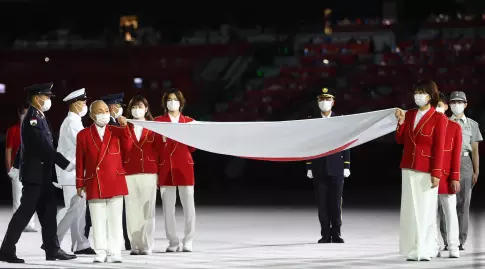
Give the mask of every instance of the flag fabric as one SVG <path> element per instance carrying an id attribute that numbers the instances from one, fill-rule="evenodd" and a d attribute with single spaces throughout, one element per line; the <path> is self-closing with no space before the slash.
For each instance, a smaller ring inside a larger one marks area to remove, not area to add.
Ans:
<path id="1" fill-rule="evenodd" d="M 198 149 L 214 153 L 253 159 L 273 161 L 300 161 L 313 159 L 325 156 L 357 146 L 395 131 L 397 123 L 394 113 L 396 109 L 388 109 L 378 111 L 327 118 L 319 118 L 302 120 L 269 122 L 210 122 L 196 121 L 184 124 L 163 122 L 128 120 L 130 122 L 182 143 Z"/>

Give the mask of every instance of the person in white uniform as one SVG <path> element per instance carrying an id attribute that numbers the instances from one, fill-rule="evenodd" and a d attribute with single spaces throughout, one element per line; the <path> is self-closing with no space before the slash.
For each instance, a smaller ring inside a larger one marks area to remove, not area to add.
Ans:
<path id="1" fill-rule="evenodd" d="M 97 253 L 90 247 L 90 241 L 84 236 L 86 207 L 86 200 L 77 195 L 76 182 L 76 172 L 72 171 L 68 172 L 63 170 L 56 166 L 56 172 L 58 177 L 58 181 L 62 188 L 63 192 L 65 208 L 61 209 L 58 213 L 57 217 L 59 222 L 57 229 L 57 235 L 61 243 L 68 230 L 71 232 L 71 249 L 76 254 L 80 254 L 93 255 Z M 69 105 L 69 111 L 67 116 L 61 125 L 57 150 L 65 156 L 72 163 L 76 163 L 76 139 L 77 135 L 84 127 L 82 123 L 82 117 L 87 114 L 87 110 L 86 101 L 87 97 L 84 88 L 72 92 L 62 100 Z"/>

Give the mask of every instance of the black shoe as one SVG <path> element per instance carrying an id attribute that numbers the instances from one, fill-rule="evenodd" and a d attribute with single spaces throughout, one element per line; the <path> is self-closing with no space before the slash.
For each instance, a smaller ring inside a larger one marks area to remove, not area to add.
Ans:
<path id="1" fill-rule="evenodd" d="M 131 250 L 132 248 L 131 249 L 131 245 L 128 241 L 128 243 L 125 243 L 125 249 L 127 250 Z"/>
<path id="2" fill-rule="evenodd" d="M 461 243 L 459 246 L 459 250 L 462 251 L 464 251 L 465 250 L 463 245 Z"/>
<path id="3" fill-rule="evenodd" d="M 319 241 L 318 239 L 318 243 L 331 243 L 331 238 L 324 238 L 322 237 Z"/>
<path id="4" fill-rule="evenodd" d="M 332 243 L 344 243 L 344 241 L 341 237 L 337 236 L 333 236 L 331 239 Z"/>
<path id="5" fill-rule="evenodd" d="M 90 247 L 88 247 L 88 248 L 80 250 L 74 252 L 74 254 L 79 255 L 96 255 L 96 252 Z"/>
<path id="6" fill-rule="evenodd" d="M 444 249 L 442 250 L 447 251 L 450 249 L 448 249 L 448 245 L 445 245 Z"/>
<path id="7" fill-rule="evenodd" d="M 24 263 L 26 262 L 22 259 L 18 258 L 15 254 L 11 254 L 0 251 L 0 261 L 10 263 Z"/>
<path id="8" fill-rule="evenodd" d="M 46 260 L 50 261 L 61 260 L 68 260 L 75 259 L 78 257 L 75 255 L 73 255 L 65 253 L 62 249 L 59 249 L 57 252 L 46 254 Z"/>

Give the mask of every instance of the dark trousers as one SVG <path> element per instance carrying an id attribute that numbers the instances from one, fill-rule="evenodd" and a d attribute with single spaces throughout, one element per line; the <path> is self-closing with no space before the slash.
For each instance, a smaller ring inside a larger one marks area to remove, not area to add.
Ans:
<path id="1" fill-rule="evenodd" d="M 321 234 L 322 238 L 328 239 L 334 236 L 336 237 L 341 235 L 342 215 L 342 197 L 344 181 L 344 176 L 329 176 L 321 175 L 315 177 L 314 180 L 316 199 L 318 207 L 318 214 L 321 227 Z"/>
<path id="2" fill-rule="evenodd" d="M 56 232 L 57 228 L 56 216 L 57 210 L 56 200 L 53 183 L 47 183 L 43 185 L 38 185 L 26 183 L 23 183 L 21 202 L 19 207 L 13 215 L 8 226 L 1 248 L 1 251 L 5 253 L 16 254 L 16 246 L 24 229 L 36 211 L 42 228 L 42 248 L 48 253 L 55 253 L 60 249 Z"/>
<path id="3" fill-rule="evenodd" d="M 90 230 L 90 229 L 92 225 L 91 221 L 90 212 L 89 208 L 88 201 L 86 201 L 86 206 L 85 223 L 85 234 L 84 234 L 86 238 L 89 238 Z"/>

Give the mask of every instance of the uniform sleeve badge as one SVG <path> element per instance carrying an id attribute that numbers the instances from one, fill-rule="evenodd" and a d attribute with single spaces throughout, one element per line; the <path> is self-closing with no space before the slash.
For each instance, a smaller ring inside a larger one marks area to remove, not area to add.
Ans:
<path id="1" fill-rule="evenodd" d="M 34 118 L 30 119 L 30 125 L 33 126 L 37 126 L 37 118 Z"/>

